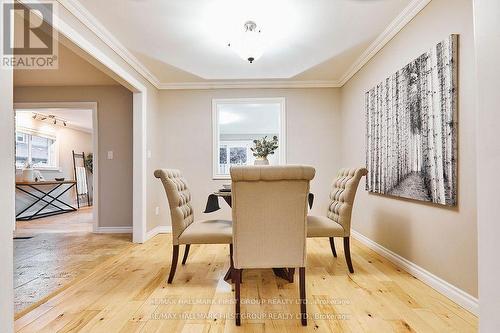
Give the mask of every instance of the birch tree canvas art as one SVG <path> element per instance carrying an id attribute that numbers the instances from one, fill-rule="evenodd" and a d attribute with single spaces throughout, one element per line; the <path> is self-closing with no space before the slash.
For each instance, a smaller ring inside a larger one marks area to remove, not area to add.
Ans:
<path id="1" fill-rule="evenodd" d="M 372 192 L 454 206 L 457 200 L 457 49 L 458 35 L 452 35 L 447 39 L 440 42 L 428 51 L 368 91 L 365 97 L 367 136 L 366 165 L 369 171 L 366 181 L 367 190 Z"/>

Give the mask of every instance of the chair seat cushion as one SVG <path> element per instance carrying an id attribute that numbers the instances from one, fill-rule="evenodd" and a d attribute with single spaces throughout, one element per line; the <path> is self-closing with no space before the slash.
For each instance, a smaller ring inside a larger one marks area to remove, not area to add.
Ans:
<path id="1" fill-rule="evenodd" d="M 342 226 L 334 221 L 327 217 L 319 216 L 307 216 L 307 237 L 345 237 L 345 232 Z"/>
<path id="2" fill-rule="evenodd" d="M 204 221 L 195 221 L 186 228 L 179 237 L 179 243 L 184 244 L 232 244 L 232 221 L 226 220 L 206 220 Z"/>

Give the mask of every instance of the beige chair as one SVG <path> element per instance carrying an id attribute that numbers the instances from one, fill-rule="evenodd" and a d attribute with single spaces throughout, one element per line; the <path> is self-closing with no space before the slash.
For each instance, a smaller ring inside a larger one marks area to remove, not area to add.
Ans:
<path id="1" fill-rule="evenodd" d="M 307 216 L 307 237 L 329 237 L 331 249 L 334 257 L 337 257 L 334 241 L 334 237 L 342 237 L 344 242 L 344 251 L 346 260 L 350 273 L 354 273 L 350 252 L 350 242 L 351 220 L 352 210 L 357 189 L 360 179 L 368 173 L 366 168 L 363 167 L 355 169 L 341 169 L 333 183 L 330 195 L 330 202 L 326 216 Z"/>
<path id="2" fill-rule="evenodd" d="M 172 283 L 175 274 L 178 258 L 180 244 L 185 244 L 185 250 L 182 264 L 184 265 L 188 256 L 190 244 L 232 244 L 232 222 L 225 220 L 215 220 L 195 221 L 193 209 L 191 203 L 191 195 L 186 182 L 179 170 L 167 169 L 159 169 L 154 172 L 155 177 L 161 179 L 166 193 L 169 205 L 172 224 L 172 238 L 173 247 L 172 260 L 168 283 Z"/>
<path id="3" fill-rule="evenodd" d="M 236 325 L 240 325 L 240 291 L 241 273 L 243 269 L 262 268 L 278 268 L 282 267 L 293 268 L 299 267 L 299 271 L 302 324 L 307 326 L 305 298 L 306 233 L 307 200 L 309 191 L 309 183 L 315 174 L 315 169 L 307 166 L 240 166 L 231 168 L 232 191 L 233 241 L 234 266 L 232 279 L 235 284 L 236 312 Z"/>

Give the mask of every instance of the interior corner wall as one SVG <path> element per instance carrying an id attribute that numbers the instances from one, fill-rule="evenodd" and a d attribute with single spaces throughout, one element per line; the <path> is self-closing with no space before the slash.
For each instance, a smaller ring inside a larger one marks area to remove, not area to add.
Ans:
<path id="1" fill-rule="evenodd" d="M 498 15 L 500 11 L 500 2 L 496 0 L 474 0 L 474 12 L 477 72 L 477 104 L 478 108 L 477 121 L 477 181 L 479 272 L 479 297 L 480 303 L 479 326 L 480 332 L 500 332 L 500 291 L 498 280 L 500 273 L 500 261 L 498 257 L 500 250 L 500 225 L 499 221 L 500 211 L 498 190 L 500 186 L 500 179 L 498 175 L 498 167 L 500 163 L 500 146 L 498 138 L 498 125 L 500 121 L 499 107 L 500 103 L 500 96 L 497 91 L 500 86 L 500 21 Z"/>
<path id="2" fill-rule="evenodd" d="M 353 214 L 353 229 L 379 244 L 434 274 L 476 298 L 478 294 L 477 269 L 476 176 L 475 156 L 476 152 L 475 138 L 474 69 L 474 49 L 472 11 L 472 2 L 468 0 L 433 0 L 341 89 L 342 133 L 344 142 L 342 154 L 344 165 L 356 165 L 365 164 L 365 92 L 440 41 L 455 33 L 459 34 L 459 94 L 458 116 L 459 120 L 458 155 L 458 205 L 454 208 L 447 208 L 431 204 L 379 195 L 368 194 L 360 184 Z"/>
<path id="3" fill-rule="evenodd" d="M 132 136 L 133 114 L 132 93 L 124 87 L 118 86 L 68 86 L 64 87 L 14 87 L 14 102 L 18 103 L 25 102 L 97 102 L 98 124 L 99 166 L 99 227 L 132 227 L 132 200 L 133 192 L 132 183 L 133 161 Z M 112 161 L 107 158 L 107 151 L 113 151 L 114 155 Z"/>
<path id="4" fill-rule="evenodd" d="M 8 333 L 13 332 L 13 319 L 14 315 L 13 298 L 13 237 L 15 201 L 14 154 L 14 129 L 15 125 L 14 121 L 13 102 L 13 77 L 12 70 L 0 68 L 0 137 L 2 158 L 0 158 L 0 188 L 0 227 L 0 321 L 0 332 L 4 332 Z"/>
<path id="5" fill-rule="evenodd" d="M 221 210 L 210 214 L 203 214 L 208 195 L 230 180 L 212 180 L 212 98 L 240 98 L 285 97 L 286 101 L 287 139 L 287 164 L 308 164 L 316 167 L 316 175 L 311 185 L 311 190 L 315 195 L 313 213 L 321 214 L 326 211 L 330 186 L 340 166 L 340 131 L 339 88 L 319 88 L 317 89 L 230 89 L 198 90 L 163 90 L 159 92 L 159 109 L 157 121 L 157 144 L 162 157 L 158 165 L 164 168 L 173 168 L 181 170 L 189 183 L 192 194 L 193 205 L 196 219 L 231 218 L 231 212 L 226 203 L 220 202 Z M 152 205 L 160 207 L 159 219 L 163 225 L 170 225 L 170 220 L 168 204 L 164 192 Z M 156 180 L 154 186 L 163 192 L 161 182 Z"/>
<path id="6" fill-rule="evenodd" d="M 161 125 L 160 115 L 162 108 L 159 104 L 159 91 L 156 89 L 150 93 L 148 105 L 148 115 L 147 124 L 148 128 L 147 135 L 148 148 L 147 155 L 147 168 L 146 175 L 148 192 L 147 190 L 147 222 L 146 231 L 151 231 L 157 227 L 167 225 L 170 218 L 168 208 L 164 209 L 160 214 L 156 215 L 156 208 L 166 199 L 164 191 L 158 179 L 153 176 L 156 169 L 165 167 L 165 164 L 163 163 L 164 157 L 168 152 L 165 146 L 165 142 L 158 138 L 165 137 L 165 127 Z"/>

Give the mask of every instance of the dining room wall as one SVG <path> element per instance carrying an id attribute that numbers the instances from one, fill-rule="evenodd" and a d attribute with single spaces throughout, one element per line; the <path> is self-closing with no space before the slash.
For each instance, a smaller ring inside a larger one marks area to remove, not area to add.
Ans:
<path id="1" fill-rule="evenodd" d="M 353 215 L 353 229 L 400 256 L 419 266 L 475 297 L 478 295 L 478 284 L 476 196 L 476 166 L 474 84 L 474 48 L 472 10 L 472 2 L 468 0 L 433 0 L 368 63 L 341 88 L 341 126 L 344 143 L 341 150 L 342 163 L 348 165 L 365 164 L 365 92 L 440 41 L 452 34 L 459 34 L 459 82 L 458 99 L 459 131 L 458 144 L 459 148 L 458 161 L 458 203 L 456 207 L 448 208 L 426 203 L 366 193 L 362 184 L 359 188 Z"/>
<path id="2" fill-rule="evenodd" d="M 159 113 L 157 121 L 158 131 L 157 142 L 161 147 L 162 154 L 161 167 L 180 169 L 188 180 L 191 190 L 196 219 L 231 218 L 231 212 L 227 205 L 221 201 L 221 211 L 203 215 L 208 195 L 230 181 L 212 180 L 212 98 L 286 97 L 287 141 L 287 164 L 307 164 L 316 167 L 316 175 L 311 184 L 311 189 L 316 198 L 312 212 L 318 214 L 325 213 L 327 205 L 329 189 L 333 178 L 341 166 L 340 153 L 340 125 L 339 90 L 334 88 L 319 88 L 317 89 L 249 89 L 195 90 L 164 90 L 159 92 Z M 154 205 L 160 207 L 160 218 L 163 225 L 170 225 L 169 209 L 165 194 Z M 161 181 L 156 181 L 156 187 L 161 188 Z"/>

